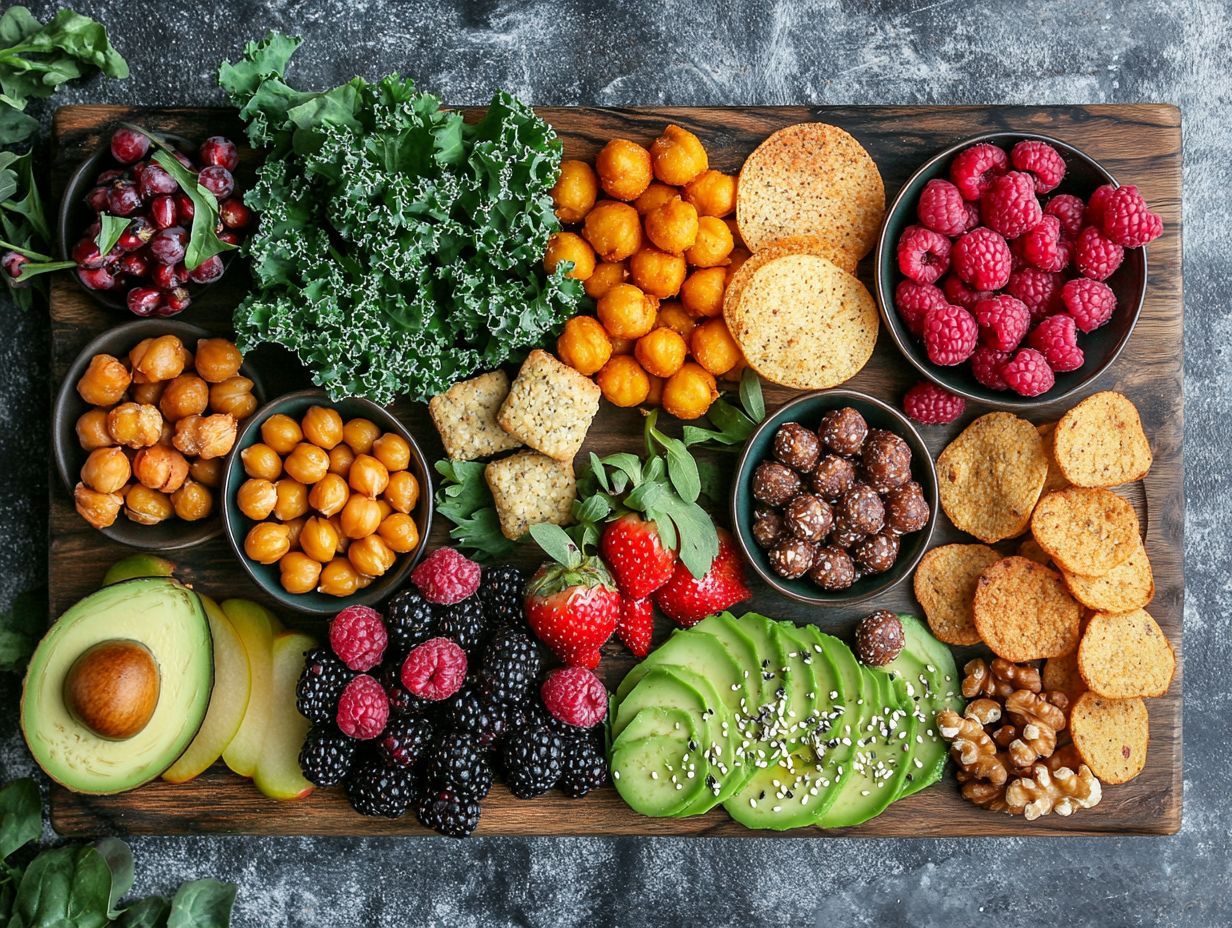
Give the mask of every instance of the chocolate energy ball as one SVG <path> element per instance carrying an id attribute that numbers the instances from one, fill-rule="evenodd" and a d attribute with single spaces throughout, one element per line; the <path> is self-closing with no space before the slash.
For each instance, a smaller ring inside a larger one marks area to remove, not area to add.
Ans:
<path id="1" fill-rule="evenodd" d="M 786 534 L 783 517 L 778 512 L 771 510 L 756 513 L 751 528 L 753 537 L 757 545 L 763 549 L 768 550 L 774 547 Z"/>
<path id="2" fill-rule="evenodd" d="M 868 424 L 858 411 L 849 406 L 825 413 L 818 430 L 819 438 L 828 450 L 841 455 L 854 456 L 860 453 L 869 431 Z"/>
<path id="3" fill-rule="evenodd" d="M 883 666 L 889 664 L 900 655 L 905 645 L 905 636 L 901 621 L 895 614 L 886 610 L 879 610 L 861 620 L 856 629 L 856 653 L 861 662 L 868 666 Z"/>
<path id="4" fill-rule="evenodd" d="M 803 576 L 814 564 L 816 549 L 814 545 L 797 538 L 790 538 L 769 551 L 769 563 L 776 574 L 786 579 L 796 579 Z"/>
<path id="5" fill-rule="evenodd" d="M 854 563 L 846 551 L 834 546 L 823 546 L 816 549 L 812 567 L 809 572 L 809 578 L 825 591 L 836 591 L 847 589 L 855 582 L 856 574 Z"/>
<path id="6" fill-rule="evenodd" d="M 873 534 L 881 531 L 884 524 L 885 514 L 884 505 L 878 493 L 868 485 L 857 483 L 841 498 L 837 506 L 837 514 L 841 522 L 852 531 L 862 534 Z"/>
<path id="7" fill-rule="evenodd" d="M 836 517 L 833 529 L 827 541 L 829 545 L 845 549 L 849 549 L 865 538 L 865 534 L 854 530 L 843 522 L 841 518 Z"/>
<path id="8" fill-rule="evenodd" d="M 770 506 L 778 508 L 784 506 L 801 491 L 802 483 L 800 475 L 790 468 L 776 461 L 763 461 L 755 470 L 752 479 L 752 492 L 755 499 Z"/>
<path id="9" fill-rule="evenodd" d="M 930 514 L 930 509 L 921 487 L 918 483 L 911 481 L 888 492 L 883 498 L 886 512 L 886 528 L 901 535 L 920 531 L 927 525 Z"/>
<path id="10" fill-rule="evenodd" d="M 855 468 L 850 460 L 838 455 L 830 454 L 820 460 L 810 476 L 810 483 L 815 493 L 830 503 L 836 502 L 854 485 L 856 477 Z"/>
<path id="11" fill-rule="evenodd" d="M 820 442 L 816 434 L 798 422 L 788 422 L 781 426 L 774 435 L 773 451 L 774 457 L 781 463 L 801 473 L 811 472 L 816 466 L 821 452 Z"/>
<path id="12" fill-rule="evenodd" d="M 867 536 L 852 547 L 850 551 L 857 567 L 865 574 L 879 574 L 888 571 L 896 561 L 899 551 L 899 536 L 890 532 L 882 532 Z"/>
<path id="13" fill-rule="evenodd" d="M 820 542 L 830 531 L 833 523 L 833 515 L 830 505 L 818 496 L 806 493 L 800 493 L 784 509 L 783 522 L 786 529 L 795 537 L 810 543 Z"/>
<path id="14" fill-rule="evenodd" d="M 870 432 L 864 444 L 861 457 L 863 478 L 878 492 L 883 493 L 903 485 L 911 480 L 911 464 L 912 454 L 909 446 L 900 436 L 885 430 L 877 429 Z"/>

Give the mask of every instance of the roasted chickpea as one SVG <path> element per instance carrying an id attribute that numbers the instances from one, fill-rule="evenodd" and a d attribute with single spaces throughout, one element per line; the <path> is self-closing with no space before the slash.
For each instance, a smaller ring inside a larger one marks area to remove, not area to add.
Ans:
<path id="1" fill-rule="evenodd" d="M 339 554 L 344 554 L 352 540 L 344 533 L 342 526 L 341 514 L 329 517 L 328 521 L 334 526 L 338 536 L 338 545 L 337 549 Z"/>
<path id="2" fill-rule="evenodd" d="M 83 401 L 96 406 L 108 406 L 119 402 L 130 385 L 131 377 L 126 367 L 116 358 L 107 354 L 100 354 L 93 357 L 77 385 L 77 390 Z"/>
<path id="3" fill-rule="evenodd" d="M 593 374 L 606 363 L 612 352 L 611 340 L 603 327 L 595 318 L 587 316 L 575 316 L 567 321 L 556 345 L 558 355 L 561 361 L 583 374 L 589 376 Z"/>
<path id="4" fill-rule="evenodd" d="M 628 275 L 626 262 L 601 262 L 596 265 L 594 270 L 584 283 L 584 289 L 587 295 L 596 301 L 604 295 L 614 286 L 625 281 Z"/>
<path id="5" fill-rule="evenodd" d="M 595 269 L 596 261 L 593 249 L 581 236 L 571 232 L 557 232 L 549 239 L 543 261 L 545 270 L 550 274 L 554 273 L 560 261 L 570 261 L 574 265 L 565 276 L 582 281 L 588 279 Z"/>
<path id="6" fill-rule="evenodd" d="M 378 534 L 390 549 L 397 553 L 408 553 L 412 551 L 418 546 L 420 537 L 417 525 L 409 515 L 402 513 L 392 513 L 383 519 L 378 529 Z"/>
<path id="7" fill-rule="evenodd" d="M 359 539 L 368 536 L 378 529 L 380 521 L 380 509 L 374 500 L 360 495 L 351 495 L 339 516 L 342 535 L 352 539 Z"/>
<path id="8" fill-rule="evenodd" d="M 299 594 L 310 592 L 316 588 L 321 572 L 321 564 L 304 553 L 297 551 L 289 551 L 279 561 L 280 579 L 281 585 L 288 593 Z"/>
<path id="9" fill-rule="evenodd" d="M 714 376 L 696 363 L 686 362 L 679 371 L 665 382 L 661 401 L 663 409 L 677 418 L 686 420 L 698 418 L 706 412 L 718 394 Z"/>
<path id="10" fill-rule="evenodd" d="M 128 402 L 115 407 L 107 414 L 107 428 L 115 443 L 134 449 L 150 446 L 158 442 L 162 431 L 163 420 L 158 408 L 151 406 Z"/>
<path id="11" fill-rule="evenodd" d="M 611 139 L 595 158 L 595 168 L 601 186 L 605 193 L 617 200 L 626 201 L 633 200 L 645 191 L 652 180 L 651 155 L 644 147 L 626 139 Z"/>
<path id="12" fill-rule="evenodd" d="M 642 228 L 640 218 L 635 210 L 627 204 L 609 200 L 605 200 L 598 203 L 586 216 L 582 234 L 604 262 L 616 262 L 624 260 L 636 252 L 642 243 Z"/>
<path id="13" fill-rule="evenodd" d="M 337 597 L 344 597 L 352 595 L 359 589 L 359 574 L 345 557 L 336 557 L 328 563 L 324 565 L 321 571 L 317 592 Z"/>
<path id="14" fill-rule="evenodd" d="M 680 291 L 680 300 L 685 309 L 693 315 L 700 317 L 714 317 L 722 314 L 723 298 L 726 288 L 726 270 L 722 267 L 697 269 L 685 279 Z"/>
<path id="15" fill-rule="evenodd" d="M 274 450 L 264 443 L 256 443 L 242 450 L 240 456 L 245 472 L 251 477 L 264 479 L 270 481 L 278 479 L 282 472 L 282 460 Z"/>
<path id="16" fill-rule="evenodd" d="M 262 564 L 273 564 L 290 551 L 289 530 L 287 526 L 276 522 L 261 522 L 250 529 L 245 538 L 244 551 L 249 558 Z"/>
<path id="17" fill-rule="evenodd" d="M 91 451 L 100 448 L 110 446 L 116 443 L 108 428 L 108 410 L 100 408 L 95 408 L 87 411 L 78 418 L 75 428 L 78 442 L 83 450 Z"/>
<path id="18" fill-rule="evenodd" d="M 716 376 L 726 374 L 742 357 L 741 349 L 732 336 L 724 319 L 720 316 L 703 322 L 693 333 L 690 342 L 690 349 L 695 360 L 706 370 Z"/>
<path id="19" fill-rule="evenodd" d="M 663 378 L 669 377 L 683 366 L 688 348 L 680 334 L 667 327 L 660 327 L 653 330 L 637 341 L 634 356 L 648 374 Z"/>
<path id="20" fill-rule="evenodd" d="M 700 216 L 725 217 L 735 209 L 737 183 L 736 178 L 713 169 L 706 169 L 696 176 L 685 186 L 683 198 L 694 205 Z"/>
<path id="21" fill-rule="evenodd" d="M 391 505 L 383 498 L 378 498 L 375 502 L 377 503 L 380 519 L 382 522 L 394 511 Z"/>
<path id="22" fill-rule="evenodd" d="M 263 442 L 279 454 L 284 455 L 290 454 L 303 439 L 303 434 L 299 424 L 295 420 L 284 414 L 279 413 L 271 416 L 261 424 L 260 429 Z"/>
<path id="23" fill-rule="evenodd" d="M 107 528 L 117 520 L 124 498 L 118 493 L 102 493 L 87 486 L 83 483 L 77 483 L 74 492 L 74 500 L 76 511 L 88 524 L 97 529 Z"/>
<path id="24" fill-rule="evenodd" d="M 236 505 L 246 517 L 255 521 L 261 521 L 269 517 L 278 502 L 278 492 L 273 482 L 263 478 L 250 478 L 239 487 L 236 493 Z"/>
<path id="25" fill-rule="evenodd" d="M 370 452 L 374 441 L 380 436 L 381 430 L 376 424 L 369 420 L 361 418 L 349 420 L 344 426 L 343 439 L 355 455 L 366 454 Z"/>
<path id="26" fill-rule="evenodd" d="M 286 458 L 283 466 L 287 475 L 302 484 L 314 484 L 325 476 L 328 472 L 329 461 L 327 453 L 318 446 L 302 441 Z"/>
<path id="27" fill-rule="evenodd" d="M 698 234 L 699 224 L 698 214 L 694 206 L 682 200 L 677 196 L 665 202 L 645 215 L 644 220 L 644 231 L 652 243 L 660 250 L 675 255 L 681 255 L 694 244 Z"/>
<path id="28" fill-rule="evenodd" d="M 132 400 L 140 404 L 159 406 L 163 395 L 169 382 L 152 382 L 154 383 L 133 384 L 130 388 L 129 395 Z"/>
<path id="29" fill-rule="evenodd" d="M 673 199 L 679 197 L 680 191 L 676 188 L 656 181 L 651 183 L 641 195 L 633 202 L 633 206 L 640 216 L 645 217 L 654 210 Z"/>
<path id="30" fill-rule="evenodd" d="M 208 416 L 191 415 L 179 420 L 175 423 L 174 447 L 185 455 L 208 459 L 225 456 L 233 447 L 237 431 L 237 424 L 235 418 L 228 414 L 215 414 Z"/>
<path id="31" fill-rule="evenodd" d="M 381 498 L 389 503 L 393 510 L 403 513 L 409 513 L 416 507 L 419 497 L 419 484 L 414 475 L 408 471 L 403 470 L 390 475 L 389 482 Z"/>
<path id="32" fill-rule="evenodd" d="M 190 415 L 202 415 L 209 404 L 211 392 L 206 382 L 195 374 L 183 374 L 167 382 L 159 402 L 159 408 L 165 418 L 173 422 Z"/>
<path id="33" fill-rule="evenodd" d="M 685 253 L 686 260 L 695 267 L 704 268 L 715 267 L 727 262 L 734 246 L 729 228 L 721 219 L 708 216 L 700 218 L 698 233 L 695 243 Z"/>
<path id="34" fill-rule="evenodd" d="M 194 460 L 190 466 L 190 475 L 192 479 L 208 487 L 216 489 L 221 486 L 223 465 L 222 459 L 215 458 L 208 460 Z"/>
<path id="35" fill-rule="evenodd" d="M 745 258 L 749 256 L 739 229 L 738 223 L 735 217 L 730 216 L 723 219 L 726 224 L 733 239 L 736 249 L 746 249 Z"/>
<path id="36" fill-rule="evenodd" d="M 651 375 L 647 375 L 649 383 L 649 389 L 646 398 L 644 402 L 649 405 L 656 406 L 661 405 L 662 391 L 665 382 L 663 378 L 658 377 Z"/>
<path id="37" fill-rule="evenodd" d="M 164 419 L 157 444 L 169 448 L 174 449 L 174 428 L 173 424 L 168 422 Z"/>
<path id="38" fill-rule="evenodd" d="M 330 473 L 336 474 L 345 479 L 349 475 L 349 470 L 355 456 L 355 452 L 345 442 L 341 442 L 328 452 Z"/>
<path id="39" fill-rule="evenodd" d="M 211 338 L 198 340 L 195 361 L 196 372 L 209 383 L 220 383 L 238 374 L 242 363 L 242 356 L 235 344 L 223 338 Z"/>
<path id="40" fill-rule="evenodd" d="M 174 516 L 174 507 L 168 495 L 140 484 L 134 484 L 127 491 L 124 498 L 124 511 L 127 518 L 141 525 L 154 525 L 160 523 Z"/>
<path id="41" fill-rule="evenodd" d="M 633 355 L 636 344 L 636 340 L 627 338 L 620 338 L 614 337 L 611 339 L 612 345 L 612 356 L 625 355 Z"/>
<path id="42" fill-rule="evenodd" d="M 213 495 L 209 489 L 196 481 L 188 480 L 176 491 L 171 494 L 171 498 L 175 513 L 180 518 L 186 521 L 196 521 L 206 518 L 211 514 L 213 507 Z"/>
<path id="43" fill-rule="evenodd" d="M 188 358 L 188 354 L 180 339 L 174 335 L 164 335 L 139 344 L 130 354 L 134 382 L 139 383 L 164 381 L 173 379 L 182 373 Z"/>
<path id="44" fill-rule="evenodd" d="M 386 489 L 389 478 L 389 471 L 380 460 L 370 455 L 360 453 L 353 462 L 348 477 L 348 483 L 355 492 L 374 500 L 379 495 Z"/>
<path id="45" fill-rule="evenodd" d="M 372 453 L 386 468 L 390 473 L 405 469 L 410 466 L 411 456 L 410 444 L 402 437 L 396 433 L 386 432 L 373 443 Z"/>
<path id="46" fill-rule="evenodd" d="M 342 510 L 350 495 L 350 491 L 346 482 L 340 475 L 328 473 L 313 485 L 308 498 L 311 507 L 327 517 L 334 515 Z"/>
<path id="47" fill-rule="evenodd" d="M 306 522 L 306 516 L 300 516 L 281 523 L 288 528 L 289 532 L 288 538 L 291 551 L 300 550 L 300 537 L 304 526 Z"/>
<path id="48" fill-rule="evenodd" d="M 696 135 L 676 125 L 669 125 L 651 146 L 650 153 L 652 159 L 654 176 L 662 182 L 677 186 L 687 185 L 708 168 L 708 158 L 704 147 Z"/>
<path id="49" fill-rule="evenodd" d="M 359 573 L 371 577 L 381 577 L 396 562 L 396 555 L 380 535 L 374 533 L 352 542 L 347 551 L 347 558 Z"/>
<path id="50" fill-rule="evenodd" d="M 180 488 L 188 477 L 189 465 L 184 456 L 174 449 L 161 445 L 155 445 L 137 452 L 132 465 L 132 474 L 143 486 L 166 493 L 172 493 Z"/>
<path id="51" fill-rule="evenodd" d="M 209 405 L 212 412 L 228 414 L 239 420 L 247 418 L 256 410 L 258 403 L 253 391 L 254 384 L 251 379 L 241 376 L 235 376 L 209 387 Z"/>
<path id="52" fill-rule="evenodd" d="M 643 247 L 630 258 L 629 265 L 631 283 L 657 299 L 676 296 L 687 274 L 687 265 L 683 257 L 666 253 L 650 247 Z"/>
<path id="53" fill-rule="evenodd" d="M 338 544 L 338 531 L 328 519 L 319 517 L 308 517 L 304 523 L 298 539 L 300 547 L 308 556 L 321 563 L 327 563 L 335 557 Z"/>
<path id="54" fill-rule="evenodd" d="M 336 409 L 320 406 L 313 406 L 308 409 L 303 418 L 301 424 L 304 439 L 317 447 L 329 451 L 343 441 L 344 429 L 342 418 Z"/>
<path id="55" fill-rule="evenodd" d="M 277 495 L 277 499 L 274 509 L 274 516 L 281 521 L 285 522 L 306 514 L 309 508 L 308 499 L 308 488 L 303 484 L 288 477 L 284 477 L 274 483 Z"/>
<path id="56" fill-rule="evenodd" d="M 597 304 L 597 315 L 607 332 L 612 336 L 635 339 L 647 333 L 653 327 L 657 310 L 657 299 L 646 294 L 638 287 L 628 284 L 622 284 L 611 289 Z"/>
<path id="57" fill-rule="evenodd" d="M 673 301 L 668 301 L 660 303 L 655 325 L 669 328 L 678 333 L 687 342 L 698 323 L 696 319 L 689 314 L 679 302 Z"/>
<path id="58" fill-rule="evenodd" d="M 81 470 L 81 480 L 90 488 L 100 493 L 109 494 L 118 492 L 131 478 L 131 468 L 128 458 L 120 448 L 114 446 L 96 449 L 89 454 Z"/>
<path id="59" fill-rule="evenodd" d="M 594 205 L 598 194 L 598 179 L 590 165 L 580 160 L 568 159 L 561 162 L 559 177 L 551 192 L 557 218 L 563 223 L 572 224 L 580 222 Z"/>
<path id="60" fill-rule="evenodd" d="M 601 390 L 603 397 L 616 406 L 625 407 L 635 406 L 645 401 L 650 389 L 650 382 L 647 374 L 634 357 L 627 355 L 619 355 L 613 357 L 597 375 L 596 380 Z"/>

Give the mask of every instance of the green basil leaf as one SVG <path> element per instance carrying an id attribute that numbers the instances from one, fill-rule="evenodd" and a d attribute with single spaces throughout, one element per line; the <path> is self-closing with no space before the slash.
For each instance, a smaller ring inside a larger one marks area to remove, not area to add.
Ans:
<path id="1" fill-rule="evenodd" d="M 740 400 L 744 410 L 755 423 L 760 423 L 765 417 L 765 404 L 760 379 L 755 371 L 750 367 L 746 367 L 742 374 L 739 389 Z"/>
<path id="2" fill-rule="evenodd" d="M 202 879 L 182 884 L 174 895 L 167 921 L 167 928 L 226 928 L 230 923 L 230 917 L 236 894 L 236 885 L 209 879 Z"/>
<path id="3" fill-rule="evenodd" d="M 696 463 L 684 443 L 657 430 L 650 433 L 665 451 L 667 474 L 670 481 L 677 494 L 686 502 L 695 502 L 700 492 L 700 484 Z"/>
<path id="4" fill-rule="evenodd" d="M 95 243 L 101 255 L 105 256 L 112 250 L 132 221 L 126 218 L 114 216 L 103 212 L 99 217 L 100 223 L 100 230 L 95 239 Z"/>
<path id="5" fill-rule="evenodd" d="M 605 519 L 612 511 L 612 505 L 610 499 L 605 494 L 596 494 L 583 499 L 576 500 L 573 506 L 573 517 L 577 523 L 596 523 Z"/>
<path id="6" fill-rule="evenodd" d="M 569 567 L 577 566 L 581 559 L 581 552 L 577 543 L 559 526 L 552 523 L 540 523 L 531 526 L 529 531 L 533 539 L 550 558 L 560 564 Z"/>
<path id="7" fill-rule="evenodd" d="M 626 452 L 618 452 L 605 456 L 602 460 L 605 465 L 625 474 L 630 482 L 634 484 L 641 482 L 643 478 L 643 469 L 641 460 L 634 454 Z"/>
<path id="8" fill-rule="evenodd" d="M 153 896 L 138 900 L 128 906 L 114 923 L 115 928 L 164 928 L 170 909 L 170 902 L 164 898 Z"/>
<path id="9" fill-rule="evenodd" d="M 713 522 L 707 513 L 695 503 L 674 505 L 668 513 L 678 529 L 680 537 L 678 552 L 679 559 L 695 578 L 701 578 L 706 574 L 718 553 L 718 536 Z"/>
<path id="10" fill-rule="evenodd" d="M 10 106 L 0 106 L 0 145 L 16 145 L 23 144 L 38 131 L 39 125 L 38 121 L 27 114 Z M 8 194 L 4 194 L 0 199 L 7 198 Z"/>
<path id="11" fill-rule="evenodd" d="M 10 782 L 0 790 L 0 862 L 22 847 L 39 837 L 42 827 L 42 809 L 38 788 L 33 779 L 25 778 Z"/>
<path id="12" fill-rule="evenodd" d="M 234 250 L 236 246 L 221 241 L 214 231 L 218 221 L 218 202 L 214 194 L 198 183 L 197 176 L 186 168 L 167 151 L 154 152 L 153 159 L 169 172 L 194 205 L 194 214 L 188 242 L 185 253 L 185 265 L 191 272 L 209 258 L 227 251 Z"/>

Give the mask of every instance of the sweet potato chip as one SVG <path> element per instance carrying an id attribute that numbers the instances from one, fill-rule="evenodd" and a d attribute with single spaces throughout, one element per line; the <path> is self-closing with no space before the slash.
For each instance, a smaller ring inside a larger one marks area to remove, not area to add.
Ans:
<path id="1" fill-rule="evenodd" d="M 1094 693 L 1112 699 L 1161 696 L 1167 692 L 1176 668 L 1175 655 L 1169 642 L 1154 618 L 1146 610 L 1139 609 L 1126 613 L 1095 613 L 1082 636 L 1078 651 L 1078 668 L 1086 686 Z"/>
<path id="2" fill-rule="evenodd" d="M 974 623 L 973 606 L 976 584 L 982 572 L 1002 557 L 995 549 L 979 544 L 956 544 L 933 548 L 923 557 L 914 575 L 914 591 L 935 637 L 950 645 L 969 645 L 979 643 L 981 639 Z"/>
<path id="3" fill-rule="evenodd" d="M 1108 700 L 1090 691 L 1079 697 L 1070 713 L 1070 729 L 1074 746 L 1084 762 L 1104 784 L 1118 784 L 1128 782 L 1137 776 L 1145 766 L 1150 737 L 1148 710 L 1142 699 Z"/>
<path id="4" fill-rule="evenodd" d="M 1089 577 L 1102 576 L 1128 559 L 1140 544 L 1139 524 L 1132 507 L 1128 501 L 1106 489 L 1072 487 L 1050 493 L 1042 498 L 1031 519 L 1032 534 L 1041 547 L 1064 572 Z"/>
<path id="5" fill-rule="evenodd" d="M 1059 691 L 1069 697 L 1071 704 L 1083 693 L 1087 691 L 1086 685 L 1082 679 L 1077 666 L 1077 652 L 1067 655 L 1051 658 L 1045 661 L 1041 673 L 1041 679 L 1044 690 Z"/>
<path id="6" fill-rule="evenodd" d="M 1058 465 L 1065 478 L 1074 485 L 1089 487 L 1112 487 L 1140 480 L 1148 473 L 1152 462 L 1152 453 L 1136 407 L 1126 396 L 1114 391 L 1104 391 L 1088 397 L 1067 412 L 1056 425 L 1055 452 Z"/>
<path id="7" fill-rule="evenodd" d="M 1088 577 L 1062 571 L 1062 575 L 1072 595 L 1083 605 L 1095 610 L 1107 612 L 1130 612 L 1146 605 L 1153 598 L 1155 586 L 1150 560 L 1140 539 L 1135 537 L 1136 548 L 1125 561 L 1107 573 L 1097 577 Z"/>
<path id="8" fill-rule="evenodd" d="M 975 627 L 982 639 L 995 654 L 1010 661 L 1023 662 L 1071 654 L 1078 645 L 1081 607 L 1071 596 L 1057 573 L 1028 559 L 1014 556 L 1002 559 L 986 569 L 977 580 L 973 610 Z"/>

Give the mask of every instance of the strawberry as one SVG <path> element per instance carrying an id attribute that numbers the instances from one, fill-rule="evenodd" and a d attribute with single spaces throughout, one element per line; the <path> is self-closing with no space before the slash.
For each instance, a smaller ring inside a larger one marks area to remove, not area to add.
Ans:
<path id="1" fill-rule="evenodd" d="M 695 578 L 681 563 L 677 564 L 669 581 L 655 593 L 654 600 L 659 609 L 680 627 L 690 627 L 709 615 L 722 611 L 737 603 L 750 598 L 752 594 L 745 582 L 743 566 L 729 533 L 719 529 L 719 550 L 707 573 L 700 578 Z"/>
<path id="2" fill-rule="evenodd" d="M 675 552 L 665 547 L 655 522 L 641 518 L 637 513 L 629 512 L 604 527 L 600 547 L 602 558 L 613 574 L 622 593 L 627 598 L 637 600 L 643 599 L 665 584 L 672 575 L 677 557 Z"/>
<path id="3" fill-rule="evenodd" d="M 650 649 L 653 630 L 653 612 L 651 599 L 631 599 L 624 596 L 616 632 L 620 640 L 631 653 L 639 659 L 645 657 Z"/>

